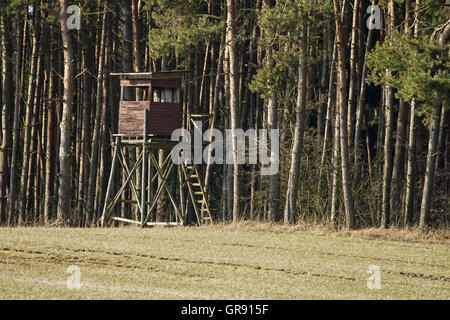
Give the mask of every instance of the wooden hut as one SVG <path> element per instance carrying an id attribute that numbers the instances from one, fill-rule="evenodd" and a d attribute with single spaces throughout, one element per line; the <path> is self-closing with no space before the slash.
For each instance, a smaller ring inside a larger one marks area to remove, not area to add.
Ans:
<path id="1" fill-rule="evenodd" d="M 139 73 L 116 73 L 111 75 L 120 76 L 121 97 L 119 108 L 119 120 L 118 133 L 124 135 L 133 135 L 140 136 L 144 131 L 144 109 L 148 110 L 148 115 L 147 132 L 149 135 L 162 136 L 170 136 L 174 130 L 182 127 L 182 114 L 181 91 L 183 71 L 167 71 L 169 72 Z M 133 95 L 135 97 L 134 101 L 126 101 L 124 93 L 125 88 L 140 88 L 137 94 Z"/>

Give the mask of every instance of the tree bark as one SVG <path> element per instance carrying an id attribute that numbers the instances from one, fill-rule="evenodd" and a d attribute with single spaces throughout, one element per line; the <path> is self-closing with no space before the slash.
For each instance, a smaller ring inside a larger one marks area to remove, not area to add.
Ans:
<path id="1" fill-rule="evenodd" d="M 105 59 L 104 54 L 105 50 L 107 21 L 107 9 L 105 3 L 105 11 L 103 15 L 102 22 L 101 44 L 100 45 L 98 66 L 97 81 L 97 91 L 94 126 L 91 151 L 89 174 L 88 193 L 86 209 L 86 224 L 91 223 L 94 216 L 94 210 L 95 194 L 97 178 L 99 154 L 99 145 L 101 137 L 100 136 L 102 107 L 103 95 L 104 67 Z"/>
<path id="2" fill-rule="evenodd" d="M 6 52 L 12 48 L 11 29 L 11 18 L 4 10 L 1 14 L 1 40 L 2 64 L 1 77 L 2 81 L 1 86 L 2 101 L 1 106 L 2 113 L 1 118 L 2 140 L 0 152 L 0 224 L 4 224 L 7 219 L 7 187 L 9 178 L 11 149 L 12 145 L 12 132 L 11 128 L 13 108 L 14 108 L 13 81 L 13 67 L 12 60 Z"/>
<path id="3" fill-rule="evenodd" d="M 356 85 L 357 81 L 356 69 L 358 50 L 362 50 L 362 48 L 358 48 L 357 43 L 358 29 L 359 3 L 360 0 L 354 0 L 353 8 L 352 25 L 351 37 L 350 52 L 350 69 L 348 103 L 347 126 L 348 138 L 348 142 L 349 148 L 353 142 L 351 138 L 352 137 L 353 123 L 355 111 L 356 91 Z"/>
<path id="4" fill-rule="evenodd" d="M 333 129 L 334 125 L 334 114 L 333 105 L 336 100 L 336 88 L 334 78 L 335 80 L 335 75 L 334 68 L 335 70 L 336 52 L 336 37 L 334 37 L 332 49 L 332 53 L 330 66 L 329 70 L 328 93 L 326 111 L 326 118 L 325 125 L 321 158 L 319 173 L 318 190 L 320 191 L 322 179 L 322 173 L 325 162 L 325 159 L 327 154 L 328 142 L 332 134 Z"/>
<path id="5" fill-rule="evenodd" d="M 393 119 L 393 89 L 387 86 L 386 91 L 385 116 L 385 133 L 384 137 L 383 168 L 382 196 L 382 203 L 381 228 L 388 228 L 390 223 L 390 190 L 392 174 L 392 151 Z"/>
<path id="6" fill-rule="evenodd" d="M 444 168 L 443 156 L 445 151 L 444 141 L 445 139 L 445 133 L 447 129 L 448 124 L 447 119 L 448 114 L 447 116 L 448 111 L 444 108 L 442 108 L 441 120 L 440 121 L 438 140 L 438 145 L 436 161 L 436 167 L 437 169 L 442 168 Z"/>
<path id="7" fill-rule="evenodd" d="M 333 123 L 334 131 L 333 140 L 332 163 L 332 174 L 331 197 L 331 210 L 330 219 L 333 224 L 335 223 L 337 215 L 338 179 L 338 172 L 340 148 L 339 143 L 340 132 L 339 117 L 339 106 L 340 105 L 336 104 L 332 119 Z"/>
<path id="8" fill-rule="evenodd" d="M 401 178 L 403 175 L 404 162 L 405 156 L 405 150 L 407 129 L 408 105 L 405 101 L 401 101 L 399 107 L 398 119 L 397 124 L 397 130 L 395 147 L 394 156 L 392 177 L 391 186 L 390 208 L 392 215 L 397 214 L 400 209 L 401 200 L 400 198 L 402 181 Z"/>
<path id="9" fill-rule="evenodd" d="M 65 224 L 70 214 L 72 193 L 71 192 L 71 137 L 72 115 L 72 107 L 74 92 L 74 73 L 73 54 L 72 43 L 68 28 L 66 23 L 67 19 L 67 14 L 68 0 L 60 0 L 61 13 L 60 15 L 61 33 L 64 50 L 64 90 L 61 121 L 60 125 L 61 139 L 60 137 L 59 160 L 60 165 L 59 176 L 58 203 L 57 218 L 60 223 Z"/>
<path id="10" fill-rule="evenodd" d="M 53 192 L 53 188 L 55 180 L 55 173 L 56 143 L 57 126 L 56 103 L 58 81 L 56 72 L 52 69 L 49 73 L 49 100 L 47 114 L 47 135 L 46 160 L 45 187 L 44 210 L 44 223 L 48 224 L 52 216 L 53 203 L 52 199 L 54 195 Z M 56 53 L 53 53 L 50 58 L 51 64 L 57 64 L 58 59 Z"/>
<path id="11" fill-rule="evenodd" d="M 385 91 L 386 92 L 385 99 L 386 99 L 385 106 L 385 125 L 384 156 L 383 175 L 382 198 L 382 204 L 381 227 L 384 228 L 388 228 L 390 223 L 390 198 L 391 192 L 392 170 L 392 142 L 394 118 L 393 111 L 393 102 L 394 96 L 393 88 L 389 86 L 386 86 Z M 394 0 L 390 0 L 388 4 L 387 31 L 390 37 L 392 33 L 395 25 Z M 391 72 L 386 69 L 387 78 L 391 76 Z"/>
<path id="12" fill-rule="evenodd" d="M 224 34 L 221 38 L 221 41 L 219 49 L 219 53 L 217 70 L 215 79 L 214 84 L 214 92 L 212 102 L 210 108 L 212 114 L 212 118 L 210 121 L 210 125 L 209 127 L 211 130 L 215 128 L 218 112 L 219 96 L 219 92 L 221 81 L 221 74 L 223 70 L 224 50 L 224 43 L 225 39 Z M 205 189 L 209 195 L 210 184 L 211 168 L 211 154 L 208 154 L 208 162 L 206 166 L 204 184 L 205 182 Z M 213 138 L 210 136 L 210 140 Z"/>
<path id="13" fill-rule="evenodd" d="M 406 182 L 406 186 L 404 210 L 404 224 L 409 225 L 412 223 L 414 214 L 414 190 L 415 178 L 416 150 L 416 117 L 415 113 L 416 101 L 413 99 L 410 106 L 409 136 L 408 139 L 408 158 L 407 163 Z M 417 37 L 420 24 L 418 19 L 419 7 L 421 2 L 420 0 L 416 0 L 415 12 L 414 15 L 415 19 L 414 30 L 414 37 Z"/>
<path id="14" fill-rule="evenodd" d="M 367 75 L 367 69 L 366 62 L 372 40 L 373 34 L 373 29 L 369 29 L 368 33 L 363 65 L 361 73 L 362 73 L 361 77 L 359 97 L 358 98 L 356 112 L 356 122 L 354 136 L 354 181 L 357 181 L 359 176 L 360 166 L 361 149 L 360 145 L 361 141 L 361 134 L 363 115 L 364 115 L 366 88 L 366 83 L 365 79 Z"/>
<path id="15" fill-rule="evenodd" d="M 238 66 L 237 31 L 237 11 L 239 7 L 239 2 L 236 0 L 227 0 L 227 23 L 226 44 L 228 48 L 230 88 L 230 127 L 234 132 L 238 127 L 239 123 L 240 107 L 239 99 Z M 232 138 L 233 152 L 233 206 L 232 211 L 233 221 L 237 222 L 239 218 L 240 212 L 239 202 L 240 198 L 240 169 L 238 159 L 237 141 L 235 137 Z"/>
<path id="16" fill-rule="evenodd" d="M 31 154 L 31 129 L 35 103 L 36 81 L 38 70 L 38 65 L 40 49 L 40 32 L 41 28 L 40 23 L 40 10 L 34 10 L 36 14 L 33 21 L 33 38 L 32 51 L 28 84 L 28 91 L 24 128 L 22 167 L 22 172 L 20 181 L 19 198 L 18 204 L 19 212 L 19 224 L 23 224 L 27 222 L 28 217 L 27 212 L 27 198 L 26 198 L 28 187 L 28 179 Z M 34 1 L 34 8 L 38 7 L 38 1 Z"/>
<path id="17" fill-rule="evenodd" d="M 432 118 L 428 148 L 425 177 L 421 205 L 419 227 L 421 228 L 425 228 L 429 226 L 430 214 L 431 200 L 431 196 L 433 188 L 433 182 L 435 170 L 436 158 L 436 154 L 438 138 L 439 127 L 441 112 L 443 105 L 440 107 L 435 107 L 432 114 Z"/>
<path id="18" fill-rule="evenodd" d="M 294 216 L 296 212 L 296 203 L 298 192 L 299 175 L 302 149 L 303 145 L 303 138 L 305 123 L 306 93 L 306 56 L 305 51 L 306 49 L 304 37 L 301 37 L 300 50 L 300 58 L 298 70 L 298 78 L 299 76 L 296 110 L 296 118 L 293 144 L 292 149 L 291 164 L 288 178 L 288 182 L 286 196 L 286 202 L 284 212 L 284 224 L 290 224 L 294 222 Z M 303 29 L 306 27 L 304 24 Z"/>
<path id="19" fill-rule="evenodd" d="M 354 216 L 350 176 L 347 128 L 347 105 L 346 70 L 345 65 L 347 60 L 344 29 L 343 23 L 345 19 L 339 19 L 339 15 L 341 10 L 338 0 L 333 0 L 334 4 L 335 19 L 337 38 L 338 57 L 337 88 L 337 105 L 339 105 L 340 146 L 341 148 L 341 162 L 342 180 L 346 218 L 346 227 L 349 229 L 354 229 Z"/>
<path id="20" fill-rule="evenodd" d="M 13 144 L 11 158 L 10 187 L 9 189 L 10 195 L 8 203 L 8 225 L 11 225 L 16 220 L 16 212 L 17 180 L 18 180 L 17 173 L 18 173 L 17 162 L 20 134 L 20 130 L 19 125 L 20 119 L 19 119 L 23 96 L 22 89 L 22 79 L 23 75 L 22 70 L 23 48 L 23 42 L 24 34 L 23 30 L 24 26 L 24 19 L 23 14 L 19 11 L 17 17 L 17 45 L 15 81 L 15 91 L 13 129 Z"/>

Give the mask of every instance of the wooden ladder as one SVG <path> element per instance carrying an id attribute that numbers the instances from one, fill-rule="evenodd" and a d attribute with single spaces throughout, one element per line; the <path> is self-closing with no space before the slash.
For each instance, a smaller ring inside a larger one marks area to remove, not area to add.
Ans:
<path id="1" fill-rule="evenodd" d="M 199 225 L 211 223 L 213 222 L 212 220 L 211 213 L 208 202 L 206 197 L 204 188 L 202 183 L 200 177 L 197 167 L 193 164 L 181 164 L 182 168 L 188 188 L 197 219 Z"/>

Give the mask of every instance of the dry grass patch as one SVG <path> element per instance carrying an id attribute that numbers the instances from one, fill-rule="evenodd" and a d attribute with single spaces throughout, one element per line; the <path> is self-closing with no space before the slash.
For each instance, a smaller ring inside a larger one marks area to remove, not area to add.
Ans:
<path id="1" fill-rule="evenodd" d="M 156 228 L 138 228 L 134 227 L 101 229 L 63 228 L 0 228 L 0 299 L 448 299 L 450 295 L 450 245 L 439 243 L 419 243 L 412 241 L 393 241 L 377 238 L 377 230 L 352 232 L 328 231 L 320 227 L 308 229 L 299 225 L 288 227 L 276 225 L 243 223 L 238 225 L 225 225 L 198 227 Z M 81 270 L 82 290 L 70 290 L 66 287 L 67 269 L 71 265 L 77 265 Z M 380 267 L 382 289 L 373 291 L 367 287 L 368 268 L 372 264 Z"/>
<path id="2" fill-rule="evenodd" d="M 272 223 L 249 221 L 242 221 L 235 223 L 219 223 L 212 226 L 205 226 L 200 228 L 215 228 L 224 230 L 247 231 L 255 231 L 279 233 L 287 233 L 306 232 L 321 235 L 334 235 L 359 238 L 365 239 L 399 241 L 423 243 L 450 244 L 450 229 L 434 229 L 422 230 L 418 228 L 411 228 L 403 229 L 392 227 L 388 229 L 370 228 L 355 230 L 337 229 L 329 225 L 311 224 L 301 222 L 291 225 L 286 225 L 278 223 Z"/>

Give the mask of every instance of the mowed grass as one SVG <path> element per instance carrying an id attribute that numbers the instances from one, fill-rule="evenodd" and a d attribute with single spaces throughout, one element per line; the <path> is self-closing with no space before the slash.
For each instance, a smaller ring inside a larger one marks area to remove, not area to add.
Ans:
<path id="1" fill-rule="evenodd" d="M 334 233 L 300 232 L 279 232 L 240 230 L 211 227 L 141 228 L 126 227 L 110 229 L 31 228 L 0 228 L 0 299 L 446 299 L 450 298 L 450 249 L 448 243 L 423 243 L 400 241 L 374 240 L 345 236 Z M 67 289 L 67 268 L 71 265 L 77 265 L 81 271 L 81 290 L 71 290 Z M 371 265 L 378 265 L 381 271 L 381 289 L 369 289 L 367 285 L 367 268 Z"/>

